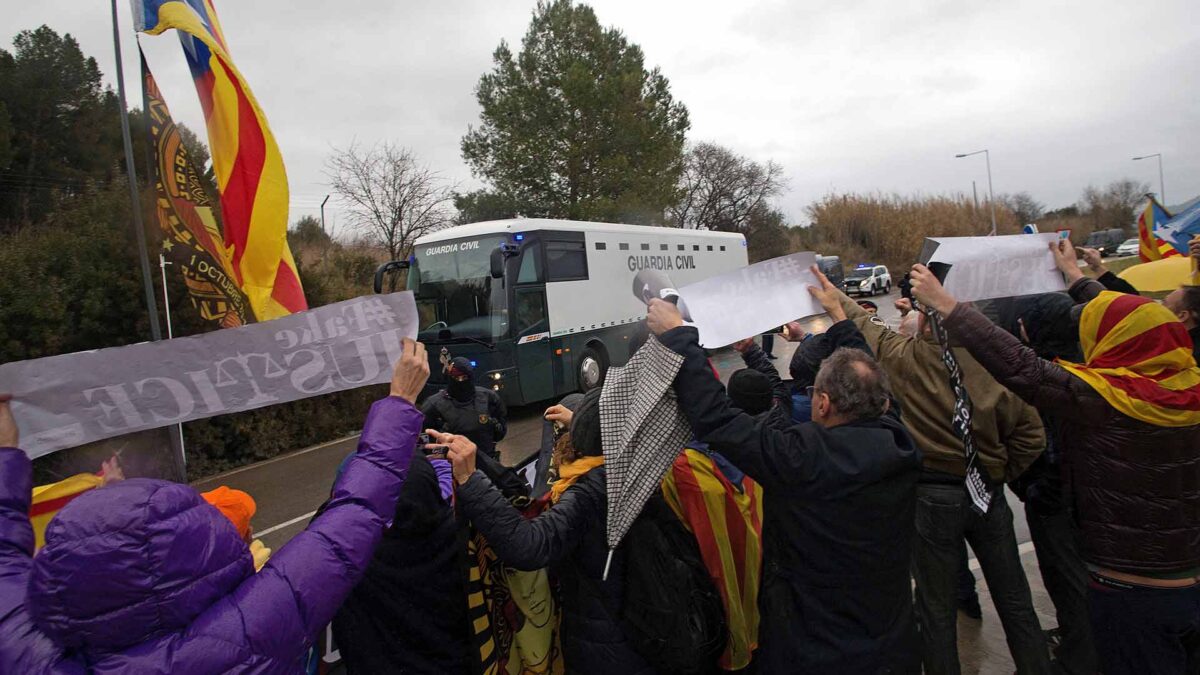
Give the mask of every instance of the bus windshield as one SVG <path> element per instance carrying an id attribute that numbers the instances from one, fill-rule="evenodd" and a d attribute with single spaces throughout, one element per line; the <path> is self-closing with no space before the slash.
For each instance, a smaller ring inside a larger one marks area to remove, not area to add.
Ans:
<path id="1" fill-rule="evenodd" d="M 414 292 L 419 316 L 419 341 L 430 343 L 459 338 L 470 338 L 492 342 L 506 334 L 508 328 L 507 303 L 502 280 L 490 278 L 490 254 L 506 238 L 499 236 L 447 241 L 417 246 L 414 251 L 414 259 L 409 271 L 407 288 Z"/>

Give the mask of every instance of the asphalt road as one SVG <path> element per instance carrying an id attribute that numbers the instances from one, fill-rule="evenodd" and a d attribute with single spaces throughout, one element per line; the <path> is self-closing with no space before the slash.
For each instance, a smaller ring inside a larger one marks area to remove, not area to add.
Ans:
<path id="1" fill-rule="evenodd" d="M 256 499 L 258 509 L 253 521 L 256 533 L 269 548 L 277 549 L 303 529 L 314 512 L 326 498 L 338 466 L 355 447 L 357 435 L 301 450 L 266 461 L 207 478 L 192 484 L 199 490 L 209 490 L 222 485 L 246 491 Z M 498 446 L 505 464 L 516 464 L 538 450 L 541 437 L 541 414 L 548 403 L 510 408 L 509 434 Z M 713 360 L 723 381 L 742 364 L 739 355 L 731 350 L 724 350 L 714 355 Z M 1022 505 L 1007 492 L 1019 541 L 1027 551 L 1029 538 Z M 898 324 L 899 314 L 891 305 L 899 296 L 898 290 L 889 295 L 871 298 L 880 308 L 879 315 L 893 327 Z M 787 378 L 787 364 L 796 345 L 776 336 L 775 343 L 776 364 L 783 376 Z M 828 318 L 819 315 L 803 322 L 809 332 L 822 332 L 828 325 Z"/>

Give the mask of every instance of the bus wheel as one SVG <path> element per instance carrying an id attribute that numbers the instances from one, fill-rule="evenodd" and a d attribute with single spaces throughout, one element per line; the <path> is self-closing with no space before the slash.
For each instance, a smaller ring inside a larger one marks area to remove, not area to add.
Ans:
<path id="1" fill-rule="evenodd" d="M 578 365 L 578 381 L 580 391 L 587 392 L 600 386 L 603 382 L 606 371 L 606 365 L 602 357 L 595 349 L 588 347 L 584 351 Z"/>

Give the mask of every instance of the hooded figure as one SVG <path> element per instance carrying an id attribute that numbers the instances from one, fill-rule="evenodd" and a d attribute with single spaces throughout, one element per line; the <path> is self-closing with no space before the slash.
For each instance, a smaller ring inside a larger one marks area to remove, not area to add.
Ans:
<path id="1" fill-rule="evenodd" d="M 447 382 L 445 389 L 429 397 L 422 406 L 426 427 L 441 431 L 465 436 L 473 442 L 479 451 L 495 459 L 500 459 L 495 444 L 504 438 L 507 428 L 507 412 L 505 404 L 496 392 L 475 385 L 474 368 L 469 360 L 463 357 L 455 357 L 444 370 Z"/>
<path id="2" fill-rule="evenodd" d="M 45 548 L 32 558 L 33 535 L 27 516 L 30 498 L 30 460 L 20 449 L 0 447 L 0 672 L 297 673 L 311 637 L 326 625 L 360 577 L 392 516 L 420 430 L 420 414 L 409 402 L 392 395 L 371 407 L 355 457 L 349 461 L 324 513 L 283 547 L 258 575 L 248 548 L 232 522 L 187 485 L 137 477 L 85 493 L 67 505 L 47 528 Z"/>

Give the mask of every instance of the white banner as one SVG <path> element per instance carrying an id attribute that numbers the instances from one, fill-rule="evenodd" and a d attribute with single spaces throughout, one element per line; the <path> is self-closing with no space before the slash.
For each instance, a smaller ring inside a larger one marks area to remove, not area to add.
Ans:
<path id="1" fill-rule="evenodd" d="M 11 393 L 23 449 L 32 457 L 110 437 L 389 381 L 404 337 L 416 338 L 417 312 L 411 291 L 357 298 L 265 322 L 188 337 L 62 355 L 0 365 L 0 392 Z"/>
<path id="2" fill-rule="evenodd" d="M 705 347 L 716 348 L 771 330 L 793 320 L 822 313 L 823 309 L 814 300 L 806 287 L 818 284 L 810 269 L 817 262 L 814 252 L 801 252 L 764 261 L 685 286 L 679 292 L 692 321 L 698 327 L 700 344 Z"/>
<path id="3" fill-rule="evenodd" d="M 942 283 L 948 291 L 959 301 L 985 300 L 1067 290 L 1062 274 L 1057 269 L 1048 245 L 1059 238 L 1058 233 L 1044 233 L 981 237 L 955 237 L 926 239 L 926 263 L 942 263 L 951 266 Z"/>

